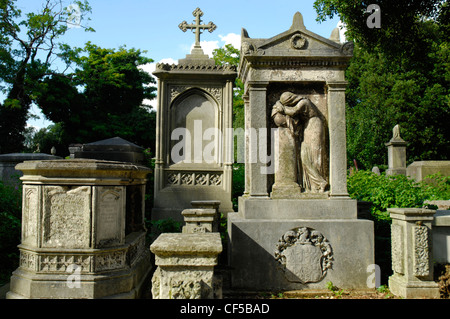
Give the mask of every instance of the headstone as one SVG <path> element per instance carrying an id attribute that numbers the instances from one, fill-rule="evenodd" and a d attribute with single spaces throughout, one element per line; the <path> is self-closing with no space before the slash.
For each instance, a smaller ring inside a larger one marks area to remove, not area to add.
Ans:
<path id="1" fill-rule="evenodd" d="M 119 137 L 112 138 L 85 144 L 81 146 L 73 145 L 68 149 L 71 151 L 71 158 L 82 158 L 126 162 L 138 164 L 143 164 L 144 159 L 143 148 Z"/>
<path id="2" fill-rule="evenodd" d="M 399 125 L 396 125 L 393 130 L 393 137 L 386 145 L 388 149 L 388 168 L 385 175 L 406 175 L 406 147 L 407 143 L 400 136 L 400 129 Z"/>
<path id="3" fill-rule="evenodd" d="M 20 248 L 20 265 L 11 278 L 9 298 L 43 299 L 139 298 L 143 284 L 151 269 L 149 251 L 145 248 L 144 201 L 146 175 L 152 171 L 145 167 L 119 162 L 83 159 L 68 160 L 28 161 L 17 165 L 17 169 L 24 172 L 22 179 L 23 185 L 22 234 Z"/>
<path id="4" fill-rule="evenodd" d="M 380 170 L 378 166 L 374 166 L 371 171 L 377 175 L 380 176 L 381 174 Z"/>
<path id="5" fill-rule="evenodd" d="M 228 228 L 232 289 L 270 290 L 313 289 L 323 289 L 327 280 L 342 288 L 367 288 L 367 267 L 374 263 L 373 221 L 358 218 L 356 200 L 350 199 L 347 190 L 347 174 L 345 112 L 345 69 L 352 55 L 353 43 L 340 43 L 337 32 L 333 32 L 330 40 L 306 30 L 302 15 L 296 12 L 292 25 L 287 31 L 267 39 L 251 39 L 246 30 L 242 30 L 241 59 L 239 75 L 244 83 L 246 145 L 245 180 L 245 192 L 239 199 L 239 212 L 228 215 Z"/>
<path id="6" fill-rule="evenodd" d="M 152 212 L 152 219 L 171 218 L 178 221 L 181 217 L 181 210 L 190 207 L 191 200 L 220 200 L 219 210 L 225 214 L 233 210 L 231 199 L 233 152 L 232 143 L 233 136 L 225 133 L 232 128 L 232 90 L 236 74 L 235 68 L 227 65 L 219 66 L 204 53 L 200 45 L 200 33 L 204 30 L 214 31 L 215 26 L 212 22 L 205 24 L 200 23 L 203 12 L 198 8 L 192 13 L 196 19 L 194 25 L 183 21 L 179 26 L 182 31 L 193 29 L 196 35 L 195 45 L 191 53 L 173 65 L 158 63 L 153 73 L 158 79 L 157 130 L 155 171 L 154 204 Z"/>
<path id="7" fill-rule="evenodd" d="M 410 299 L 415 298 L 440 298 L 438 283 L 433 281 L 433 257 L 431 245 L 432 241 L 432 232 L 431 232 L 433 217 L 436 211 L 427 209 L 413 208 L 389 208 L 388 211 L 392 219 L 391 232 L 392 267 L 393 275 L 389 277 L 389 288 L 392 293 L 401 297 Z"/>

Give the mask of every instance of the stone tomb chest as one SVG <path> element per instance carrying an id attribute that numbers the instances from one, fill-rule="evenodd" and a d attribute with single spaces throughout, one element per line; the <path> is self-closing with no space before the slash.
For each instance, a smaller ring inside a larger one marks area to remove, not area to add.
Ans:
<path id="1" fill-rule="evenodd" d="M 144 200 L 146 177 L 150 169 L 126 163 L 87 159 L 75 159 L 71 160 L 29 161 L 17 165 L 17 169 L 23 171 L 24 175 L 21 179 L 23 183 L 22 234 L 20 246 L 20 267 L 13 273 L 8 298 L 134 298 L 139 296 L 142 283 L 151 269 L 149 250 L 145 247 Z"/>

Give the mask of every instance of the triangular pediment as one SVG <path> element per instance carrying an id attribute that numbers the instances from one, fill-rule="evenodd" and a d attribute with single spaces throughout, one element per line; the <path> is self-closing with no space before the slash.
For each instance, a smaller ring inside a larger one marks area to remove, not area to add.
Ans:
<path id="1" fill-rule="evenodd" d="M 269 56 L 334 56 L 343 54 L 348 55 L 348 51 L 344 52 L 343 48 L 344 44 L 339 42 L 339 38 L 335 38 L 335 32 L 332 33 L 331 39 L 327 39 L 306 29 L 303 23 L 303 17 L 298 11 L 294 16 L 292 25 L 290 29 L 271 38 L 265 39 L 253 39 L 249 37 L 247 32 L 244 28 L 242 32 L 243 53 L 253 55 L 253 54 Z"/>

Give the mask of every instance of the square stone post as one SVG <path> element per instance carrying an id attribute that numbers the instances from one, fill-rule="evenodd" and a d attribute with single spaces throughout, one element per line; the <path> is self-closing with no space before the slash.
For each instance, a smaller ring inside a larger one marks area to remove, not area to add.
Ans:
<path id="1" fill-rule="evenodd" d="M 334 82 L 327 82 L 327 86 L 328 112 L 330 148 L 330 170 L 329 174 L 330 178 L 330 198 L 347 198 L 349 197 L 347 189 L 347 167 L 346 144 L 346 130 L 345 107 L 345 91 L 347 83 L 346 81 L 338 81 Z"/>
<path id="2" fill-rule="evenodd" d="M 262 134 L 262 129 L 267 129 L 268 125 L 267 121 L 266 100 L 267 88 L 268 82 L 250 82 L 248 88 L 249 104 L 246 110 L 246 137 L 248 157 L 246 159 L 246 178 L 249 182 L 249 189 L 247 189 L 250 197 L 265 198 L 269 199 L 267 175 L 263 173 L 267 163 L 263 163 L 264 157 L 267 153 L 267 149 L 261 149 L 262 147 L 266 147 L 267 143 L 261 143 Z"/>
<path id="3" fill-rule="evenodd" d="M 207 299 L 220 298 L 220 289 L 217 289 L 217 283 L 214 274 L 214 267 L 218 262 L 218 256 L 222 250 L 221 238 L 219 233 L 202 233 L 194 234 L 165 233 L 160 235 L 150 248 L 155 255 L 155 263 L 158 267 L 152 279 L 152 291 L 153 299 Z"/>
<path id="4" fill-rule="evenodd" d="M 391 234 L 392 264 L 393 274 L 389 279 L 389 288 L 393 294 L 406 298 L 439 298 L 439 289 L 437 284 L 433 280 L 433 262 L 431 244 L 431 230 L 433 218 L 435 211 L 433 210 L 417 208 L 392 208 L 388 210 L 392 219 Z"/>

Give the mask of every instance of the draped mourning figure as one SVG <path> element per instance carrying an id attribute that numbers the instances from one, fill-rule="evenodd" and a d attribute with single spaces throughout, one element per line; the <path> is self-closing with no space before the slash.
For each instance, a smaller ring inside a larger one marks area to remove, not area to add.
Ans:
<path id="1" fill-rule="evenodd" d="M 325 153 L 325 121 L 322 114 L 318 109 L 308 98 L 289 92 L 285 92 L 281 94 L 280 98 L 274 105 L 272 109 L 272 119 L 276 126 L 280 128 L 287 128 L 294 142 L 292 145 L 292 156 L 296 161 L 296 165 L 295 169 L 297 173 L 293 182 L 297 183 L 307 192 L 320 193 L 324 192 L 328 184 L 324 167 Z M 283 139 L 278 142 L 283 144 Z"/>

